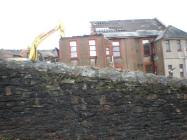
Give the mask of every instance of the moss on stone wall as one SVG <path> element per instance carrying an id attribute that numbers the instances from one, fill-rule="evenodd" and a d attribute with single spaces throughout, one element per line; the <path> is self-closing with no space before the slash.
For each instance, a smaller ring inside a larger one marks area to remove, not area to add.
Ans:
<path id="1" fill-rule="evenodd" d="M 118 72 L 114 70 L 105 73 L 101 70 L 89 68 L 83 72 L 81 68 L 70 67 L 57 64 L 40 64 L 21 64 L 0 62 L 0 138 L 13 140 L 18 139 L 35 139 L 78 140 L 96 140 L 100 139 L 105 140 L 130 140 L 134 139 L 143 140 L 163 140 L 174 140 L 178 139 L 183 140 L 187 139 L 187 109 L 187 88 L 185 80 L 168 79 L 163 77 L 159 77 L 147 75 L 140 73 L 131 72 L 126 74 Z M 92 74 L 88 73 L 90 69 Z"/>

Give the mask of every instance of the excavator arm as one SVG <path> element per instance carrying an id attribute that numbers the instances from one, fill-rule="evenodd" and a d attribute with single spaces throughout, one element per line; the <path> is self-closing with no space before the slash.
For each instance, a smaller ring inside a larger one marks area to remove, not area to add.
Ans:
<path id="1" fill-rule="evenodd" d="M 29 60 L 33 61 L 31 62 L 36 62 L 38 58 L 37 48 L 41 42 L 51 35 L 52 34 L 57 31 L 59 31 L 62 38 L 64 35 L 64 29 L 63 24 L 59 24 L 59 25 L 52 29 L 46 33 L 43 33 L 37 36 L 32 43 L 30 48 L 29 49 L 29 55 L 28 53 Z"/>

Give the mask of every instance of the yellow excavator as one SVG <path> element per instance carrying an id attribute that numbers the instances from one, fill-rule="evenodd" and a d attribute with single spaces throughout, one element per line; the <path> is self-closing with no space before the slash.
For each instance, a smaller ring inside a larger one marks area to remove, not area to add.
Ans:
<path id="1" fill-rule="evenodd" d="M 60 23 L 60 24 L 52 29 L 45 33 L 43 33 L 37 36 L 34 40 L 31 45 L 31 47 L 29 47 L 28 57 L 30 61 L 35 62 L 38 60 L 38 54 L 37 49 L 40 43 L 53 33 L 57 31 L 61 32 L 60 33 L 60 36 L 63 37 L 64 35 L 64 27 L 62 23 Z"/>

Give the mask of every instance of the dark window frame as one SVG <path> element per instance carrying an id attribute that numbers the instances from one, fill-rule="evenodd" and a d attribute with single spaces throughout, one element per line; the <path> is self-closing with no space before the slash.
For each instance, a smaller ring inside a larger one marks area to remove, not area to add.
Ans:
<path id="1" fill-rule="evenodd" d="M 173 74 L 173 70 L 172 65 L 168 65 L 168 72 L 169 76 L 171 76 L 172 78 Z"/>
<path id="2" fill-rule="evenodd" d="M 184 77 L 184 65 L 183 64 L 179 64 L 180 76 L 181 78 Z"/>
<path id="3" fill-rule="evenodd" d="M 185 68 L 183 66 L 183 64 L 179 64 L 179 68 L 181 69 Z"/>
<path id="4" fill-rule="evenodd" d="M 167 52 L 171 52 L 170 40 L 165 40 L 166 53 Z"/>
<path id="5" fill-rule="evenodd" d="M 182 70 L 180 73 L 180 77 L 183 78 L 184 76 L 184 72 Z"/>
<path id="6" fill-rule="evenodd" d="M 144 51 L 144 57 L 152 56 L 151 55 L 151 44 L 149 40 L 142 40 L 143 47 Z M 146 43 L 143 42 L 146 41 Z"/>
<path id="7" fill-rule="evenodd" d="M 181 41 L 179 40 L 177 40 L 177 51 L 182 51 Z"/>

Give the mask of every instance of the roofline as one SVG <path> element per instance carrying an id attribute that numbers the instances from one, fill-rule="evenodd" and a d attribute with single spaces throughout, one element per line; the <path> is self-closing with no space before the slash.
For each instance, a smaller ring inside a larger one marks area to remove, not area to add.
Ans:
<path id="1" fill-rule="evenodd" d="M 164 27 L 166 28 L 168 27 L 164 24 L 162 23 L 164 22 L 162 22 L 157 18 L 155 16 L 154 20 L 155 20 Z"/>
<path id="2" fill-rule="evenodd" d="M 60 40 L 63 39 L 75 38 L 88 37 L 101 36 L 105 36 L 102 34 L 91 34 L 87 35 L 84 35 L 76 36 L 62 37 L 61 36 Z"/>
<path id="3" fill-rule="evenodd" d="M 126 21 L 139 20 L 157 20 L 157 23 L 158 21 L 161 25 L 167 27 L 161 22 L 159 22 L 161 21 L 156 18 L 144 18 L 146 19 L 142 18 L 143 19 L 139 18 L 141 19 L 132 19 L 118 20 L 104 20 L 94 21 L 90 21 L 90 23 L 99 22 L 106 22 L 119 21 Z"/>
<path id="4" fill-rule="evenodd" d="M 163 35 L 159 38 L 154 40 L 157 41 L 158 41 L 162 39 L 164 40 L 173 39 L 187 39 L 187 37 L 174 37 L 164 38 L 165 33 L 170 29 L 168 28 L 174 27 L 175 28 L 177 27 L 171 26 L 173 25 L 168 25 L 167 27 L 162 34 Z M 183 31 L 183 30 L 176 28 L 179 30 L 180 30 L 184 32 L 186 31 Z M 158 37 L 159 37 L 159 36 L 158 35 Z"/>

